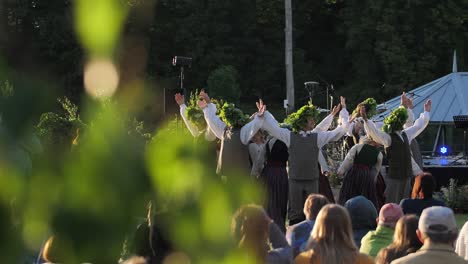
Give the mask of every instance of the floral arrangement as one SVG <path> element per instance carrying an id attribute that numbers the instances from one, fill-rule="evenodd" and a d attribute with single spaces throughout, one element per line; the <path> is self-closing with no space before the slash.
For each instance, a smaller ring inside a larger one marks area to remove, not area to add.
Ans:
<path id="1" fill-rule="evenodd" d="M 235 104 L 225 102 L 221 108 L 219 115 L 220 117 L 227 126 L 233 128 L 240 128 L 249 122 L 249 116 L 244 114 L 240 109 L 235 107 Z"/>
<path id="2" fill-rule="evenodd" d="M 302 107 L 297 111 L 289 115 L 284 121 L 284 123 L 288 124 L 291 128 L 293 132 L 297 132 L 302 130 L 306 126 L 310 119 L 318 120 L 319 115 L 319 111 L 318 110 L 314 105 L 310 104 L 309 104 Z"/>
<path id="3" fill-rule="evenodd" d="M 402 130 L 405 123 L 408 117 L 408 113 L 406 109 L 404 108 L 398 108 L 394 110 L 385 118 L 384 122 L 384 126 L 382 128 L 383 131 L 389 133 Z"/>

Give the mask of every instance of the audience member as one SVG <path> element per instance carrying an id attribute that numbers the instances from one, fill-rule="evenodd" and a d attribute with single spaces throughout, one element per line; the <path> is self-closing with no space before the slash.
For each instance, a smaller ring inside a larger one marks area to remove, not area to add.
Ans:
<path id="1" fill-rule="evenodd" d="M 468 222 L 465 222 L 465 223 L 460 232 L 456 243 L 456 248 L 455 250 L 458 255 L 462 257 L 466 260 L 468 260 Z"/>
<path id="2" fill-rule="evenodd" d="M 417 238 L 416 232 L 418 225 L 419 218 L 415 215 L 406 215 L 401 218 L 397 222 L 394 235 L 392 244 L 385 248 L 380 251 L 377 256 L 376 261 L 377 264 L 388 264 L 395 259 L 400 258 L 409 254 L 417 251 L 422 245 L 421 241 Z"/>
<path id="3" fill-rule="evenodd" d="M 433 206 L 423 210 L 419 221 L 417 233 L 418 238 L 423 242 L 423 247 L 415 253 L 410 254 L 404 257 L 394 260 L 391 264 L 430 264 L 434 263 L 467 264 L 468 262 L 456 254 L 453 246 L 458 234 L 458 229 L 453 212 L 450 208 L 439 206 Z"/>
<path id="4" fill-rule="evenodd" d="M 403 212 L 400 206 L 394 203 L 390 203 L 384 205 L 381 209 L 379 215 L 377 219 L 377 227 L 375 231 L 370 231 L 362 238 L 361 243 L 360 252 L 367 254 L 375 258 L 378 252 L 383 248 L 387 246 L 391 243 L 393 239 L 394 229 L 397 221 L 403 216 Z"/>
<path id="5" fill-rule="evenodd" d="M 272 263 L 279 264 L 285 263 L 286 264 L 292 263 L 292 251 L 279 227 L 269 218 L 262 207 L 251 204 L 240 207 L 233 217 L 231 225 L 231 232 L 239 248 L 247 254 L 248 263 L 260 264 L 264 263 L 268 264 Z"/>
<path id="6" fill-rule="evenodd" d="M 357 264 L 366 264 L 374 263 L 370 257 L 360 253 L 353 240 L 352 235 L 351 219 L 346 209 L 340 205 L 330 204 L 323 207 L 320 211 L 317 217 L 308 246 L 308 250 L 299 254 L 295 259 L 295 263 L 300 264 L 310 263 L 315 264 L 319 263 L 348 264 L 352 263 Z"/>
<path id="7" fill-rule="evenodd" d="M 353 234 L 354 240 L 357 247 L 360 248 L 361 246 L 361 241 L 362 237 L 372 230 L 375 230 L 376 226 L 377 226 L 376 219 L 378 215 L 377 211 L 374 205 L 370 200 L 363 196 L 356 196 L 356 197 L 349 199 L 344 205 L 350 215 L 352 224 Z"/>
<path id="8" fill-rule="evenodd" d="M 322 207 L 329 203 L 329 200 L 325 196 L 318 194 L 310 194 L 307 198 L 305 202 L 303 211 L 305 216 L 306 216 L 306 220 L 291 226 L 287 229 L 286 238 L 288 242 L 292 248 L 294 257 L 298 255 L 301 252 L 305 251 L 306 246 L 315 222 L 315 220 L 319 212 Z"/>
<path id="9" fill-rule="evenodd" d="M 433 193 L 436 186 L 435 180 L 430 173 L 424 172 L 426 173 L 416 176 L 411 196 L 411 198 L 403 199 L 401 200 L 400 205 L 402 207 L 404 214 L 412 214 L 421 215 L 422 211 L 426 208 L 433 206 L 445 206 L 444 202 L 433 198 Z"/>

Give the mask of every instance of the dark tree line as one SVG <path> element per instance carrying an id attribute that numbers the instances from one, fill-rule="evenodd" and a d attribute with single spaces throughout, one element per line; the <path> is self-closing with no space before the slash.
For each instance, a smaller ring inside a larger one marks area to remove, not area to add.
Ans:
<path id="1" fill-rule="evenodd" d="M 302 104 L 308 99 L 303 85 L 304 81 L 319 81 L 323 87 L 333 84 L 340 94 L 346 95 L 352 102 L 373 95 L 379 102 L 451 71 L 452 51 L 457 48 L 460 71 L 464 68 L 465 42 L 468 37 L 468 3 L 464 0 L 397 0 L 393 1 L 375 0 L 322 1 L 316 0 L 293 1 L 294 68 L 297 105 Z M 186 72 L 186 84 L 190 89 L 205 88 L 211 73 L 220 67 L 231 66 L 236 70 L 241 98 L 250 99 L 260 96 L 273 103 L 279 104 L 285 96 L 284 37 L 284 2 L 279 0 L 227 0 L 223 1 L 207 0 L 121 0 L 122 5 L 130 5 L 130 11 L 121 40 L 120 48 L 116 55 L 123 70 L 123 82 L 139 76 L 177 86 L 178 69 L 171 65 L 171 60 L 174 55 L 193 57 L 193 67 Z M 85 55 L 75 35 L 73 25 L 73 1 L 53 0 L 5 0 L 0 3 L 2 22 L 0 29 L 0 47 L 2 58 L 10 69 L 26 74 L 41 74 L 54 81 L 62 93 L 77 101 L 82 92 L 82 65 Z M 313 102 L 324 106 L 325 95 L 317 95 Z M 136 67 L 134 62 L 139 55 L 143 58 Z"/>

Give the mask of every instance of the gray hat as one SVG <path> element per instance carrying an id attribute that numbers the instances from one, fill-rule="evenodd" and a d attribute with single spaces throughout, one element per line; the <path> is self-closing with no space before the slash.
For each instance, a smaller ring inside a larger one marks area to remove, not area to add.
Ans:
<path id="1" fill-rule="evenodd" d="M 435 206 L 424 209 L 419 220 L 418 228 L 421 232 L 426 233 L 436 234 L 449 233 L 457 232 L 458 230 L 453 211 L 450 208 L 441 206 Z"/>

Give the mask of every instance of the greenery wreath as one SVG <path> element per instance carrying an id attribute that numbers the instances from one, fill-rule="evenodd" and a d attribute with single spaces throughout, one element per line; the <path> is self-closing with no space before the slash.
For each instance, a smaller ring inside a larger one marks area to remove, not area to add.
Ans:
<path id="1" fill-rule="evenodd" d="M 189 121 L 196 126 L 199 130 L 205 130 L 207 125 L 205 120 L 203 111 L 199 108 L 197 104 L 199 91 L 197 90 L 196 90 L 192 92 L 191 91 L 190 96 L 188 102 L 186 102 L 187 107 L 185 111 L 185 113 Z"/>
<path id="2" fill-rule="evenodd" d="M 235 104 L 225 102 L 221 108 L 219 115 L 222 120 L 228 127 L 235 128 L 235 129 L 240 128 L 249 122 L 249 116 L 244 114 L 240 109 L 235 107 Z"/>
<path id="3" fill-rule="evenodd" d="M 406 109 L 401 107 L 395 109 L 386 117 L 384 121 L 384 125 L 382 128 L 383 131 L 389 133 L 402 130 L 405 123 L 408 117 L 408 113 Z"/>
<path id="4" fill-rule="evenodd" d="M 318 110 L 314 105 L 310 104 L 302 106 L 298 111 L 297 111 L 289 115 L 284 121 L 284 123 L 288 124 L 291 128 L 293 132 L 298 132 L 302 130 L 307 124 L 311 118 L 315 120 L 318 120 L 319 115 L 319 111 Z"/>
<path id="5" fill-rule="evenodd" d="M 354 110 L 352 114 L 353 115 L 357 114 L 357 118 L 358 117 L 360 116 L 359 109 L 360 105 L 365 105 L 366 112 L 368 117 L 371 117 L 375 115 L 376 114 L 377 104 L 376 100 L 373 98 L 368 98 L 359 104 L 357 106 Z"/>

